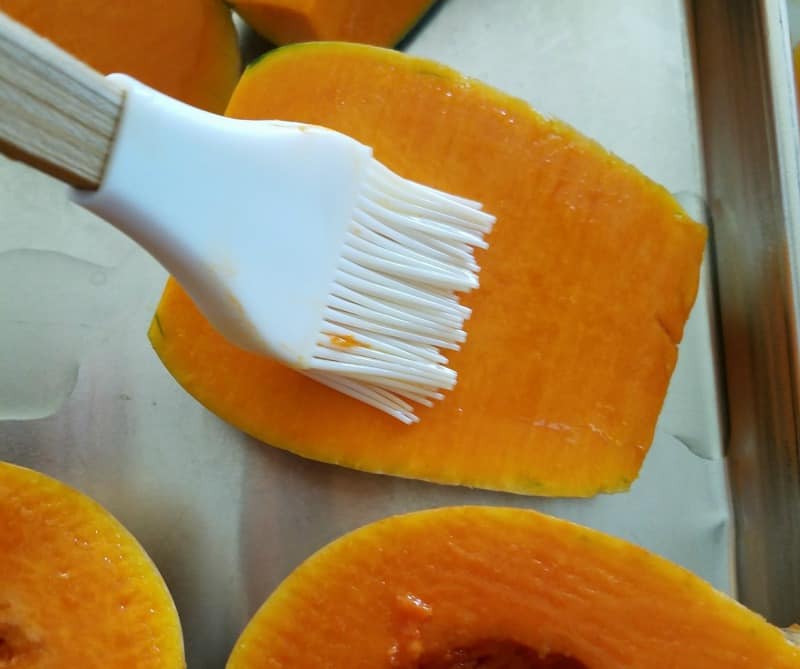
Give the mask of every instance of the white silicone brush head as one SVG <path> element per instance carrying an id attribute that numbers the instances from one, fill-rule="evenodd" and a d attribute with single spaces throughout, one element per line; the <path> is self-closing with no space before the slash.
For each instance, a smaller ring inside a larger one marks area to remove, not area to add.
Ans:
<path id="1" fill-rule="evenodd" d="M 400 178 L 373 159 L 368 165 L 342 250 L 320 333 L 305 373 L 318 381 L 373 406 L 408 424 L 417 421 L 412 402 L 428 406 L 456 384 L 456 374 L 448 365 L 442 350 L 457 350 L 467 337 L 463 326 L 471 311 L 459 303 L 457 292 L 467 292 L 478 286 L 478 269 L 472 250 L 488 247 L 484 237 L 490 230 L 495 218 L 481 211 L 480 204 Z"/>

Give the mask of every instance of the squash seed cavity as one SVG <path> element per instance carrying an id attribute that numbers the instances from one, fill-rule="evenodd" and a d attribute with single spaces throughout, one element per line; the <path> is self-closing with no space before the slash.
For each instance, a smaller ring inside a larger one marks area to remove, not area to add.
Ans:
<path id="1" fill-rule="evenodd" d="M 41 651 L 41 645 L 37 642 L 29 638 L 19 626 L 0 622 L 0 667 L 7 667 L 16 666 L 16 662 L 19 661 L 24 657 L 29 660 Z"/>
<path id="2" fill-rule="evenodd" d="M 415 665 L 408 669 L 589 669 L 586 665 L 577 659 L 556 653 L 542 655 L 534 649 L 511 640 L 484 640 L 468 646 L 456 648 L 442 652 L 423 654 Z"/>

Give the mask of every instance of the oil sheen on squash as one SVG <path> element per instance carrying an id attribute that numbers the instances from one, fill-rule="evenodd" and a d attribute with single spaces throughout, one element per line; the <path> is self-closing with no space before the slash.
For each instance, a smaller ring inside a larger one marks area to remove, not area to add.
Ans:
<path id="1" fill-rule="evenodd" d="M 361 528 L 328 545 L 306 561 L 276 589 L 242 633 L 226 669 L 254 669 L 262 667 L 369 669 L 380 667 L 403 669 L 639 669 L 797 669 L 800 665 L 800 650 L 787 642 L 780 630 L 684 569 L 622 540 L 532 511 L 500 508 L 460 507 L 419 512 L 387 519 Z"/>
<path id="2" fill-rule="evenodd" d="M 367 43 L 379 46 L 392 46 L 400 41 L 432 4 L 435 0 L 231 0 L 236 10 L 251 26 L 274 44 L 283 45 L 298 42 L 321 40 L 336 40 Z"/>
<path id="3" fill-rule="evenodd" d="M 221 0 L 0 0 L 0 10 L 57 44 L 102 73 L 124 72 L 173 97 L 206 110 L 222 113 L 239 76 L 240 60 L 237 39 L 230 11 Z"/>
<path id="4" fill-rule="evenodd" d="M 0 462 L 0 669 L 179 669 L 185 666 L 180 625 L 172 599 L 158 571 L 133 537 L 98 504 L 71 488 L 37 472 Z"/>
<path id="5" fill-rule="evenodd" d="M 168 283 L 149 334 L 161 361 L 184 388 L 217 415 L 264 442 L 308 457 L 359 469 L 433 481 L 533 494 L 584 496 L 629 488 L 649 448 L 677 355 L 677 346 L 696 293 L 706 230 L 688 217 L 666 190 L 560 121 L 543 118 L 528 105 L 437 64 L 392 51 L 362 45 L 319 43 L 279 48 L 246 71 L 226 112 L 233 117 L 286 119 L 330 126 L 373 146 L 377 158 L 402 175 L 480 201 L 498 218 L 487 252 L 478 253 L 481 287 L 463 300 L 473 309 L 463 350 L 449 357 L 459 376 L 457 387 L 432 409 L 419 409 L 420 424 L 410 427 L 262 357 L 240 351 L 214 332 L 174 280 Z"/>

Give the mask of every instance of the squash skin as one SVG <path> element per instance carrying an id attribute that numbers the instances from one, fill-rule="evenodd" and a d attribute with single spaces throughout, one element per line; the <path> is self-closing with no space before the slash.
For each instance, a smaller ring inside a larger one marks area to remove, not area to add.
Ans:
<path id="1" fill-rule="evenodd" d="M 89 497 L 45 475 L 0 461 L 0 667 L 48 669 L 62 667 L 120 669 L 177 669 L 185 667 L 181 629 L 175 607 L 164 581 L 144 550 L 119 522 Z"/>
<path id="2" fill-rule="evenodd" d="M 473 311 L 464 348 L 449 359 L 459 374 L 458 386 L 432 409 L 419 409 L 420 423 L 411 428 L 265 359 L 236 349 L 214 332 L 174 281 L 169 280 L 149 333 L 155 351 L 178 382 L 211 411 L 258 439 L 306 457 L 378 473 L 527 494 L 583 496 L 626 490 L 635 478 L 648 449 L 677 355 L 677 344 L 695 297 L 706 230 L 688 217 L 665 190 L 563 123 L 542 118 L 526 104 L 430 61 L 375 47 L 337 43 L 309 43 L 276 50 L 245 71 L 226 114 L 246 118 L 281 118 L 330 126 L 373 146 L 377 158 L 402 175 L 480 201 L 498 217 L 488 252 L 479 253 L 481 288 L 464 298 Z"/>
<path id="3" fill-rule="evenodd" d="M 102 0 L 0 0 L 0 10 L 49 39 L 102 73 L 124 72 L 171 96 L 208 111 L 222 113 L 239 76 L 241 67 L 237 36 L 230 11 L 221 0 L 137 0 L 130 2 L 112 2 Z"/>
<path id="4" fill-rule="evenodd" d="M 389 47 L 398 43 L 413 27 L 417 21 L 434 4 L 435 0 L 232 0 L 231 4 L 250 26 L 273 44 L 284 45 L 300 42 L 323 40 L 335 40 L 357 42 Z"/>
<path id="5" fill-rule="evenodd" d="M 786 669 L 800 667 L 800 651 L 785 640 L 781 631 L 686 570 L 629 543 L 589 529 L 528 510 L 480 507 L 451 507 L 394 517 L 365 526 L 331 543 L 306 560 L 272 594 L 244 630 L 229 659 L 226 669 L 253 669 L 257 667 L 336 668 L 398 667 L 409 669 L 431 666 L 458 668 L 459 664 L 431 661 L 447 657 L 447 652 L 481 643 L 514 643 L 538 653 L 565 658 L 561 665 L 597 669 L 641 668 Z"/>
<path id="6" fill-rule="evenodd" d="M 796 89 L 796 93 L 798 96 L 797 103 L 800 110 L 800 43 L 794 45 L 793 50 L 793 61 L 794 77 Z"/>

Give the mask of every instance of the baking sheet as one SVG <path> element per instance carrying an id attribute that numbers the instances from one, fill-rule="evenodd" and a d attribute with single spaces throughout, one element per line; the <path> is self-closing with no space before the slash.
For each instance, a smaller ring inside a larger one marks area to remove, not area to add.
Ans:
<path id="1" fill-rule="evenodd" d="M 800 216 L 800 130 L 793 73 L 787 4 L 782 0 L 697 0 L 688 3 L 692 11 L 695 67 L 702 131 L 707 197 L 711 219 L 725 367 L 727 417 L 726 454 L 735 513 L 738 594 L 742 601 L 777 624 L 788 625 L 800 617 L 800 346 L 800 244 L 797 233 Z"/>
<path id="2" fill-rule="evenodd" d="M 218 420 L 178 388 L 151 351 L 145 333 L 166 275 L 154 261 L 110 227 L 65 202 L 61 186 L 6 160 L 0 164 L 0 458 L 42 470 L 84 490 L 110 509 L 140 540 L 164 574 L 176 600 L 184 627 L 189 667 L 220 667 L 249 616 L 283 577 L 314 550 L 349 529 L 393 513 L 448 504 L 501 504 L 535 508 L 625 537 L 682 564 L 723 590 L 732 592 L 731 518 L 722 449 L 723 421 L 712 290 L 706 266 L 652 449 L 631 493 L 585 500 L 546 500 L 433 485 L 355 472 L 308 461 L 261 445 Z M 630 162 L 677 194 L 696 217 L 704 217 L 706 197 L 686 8 L 681 0 L 560 0 L 444 0 L 404 45 L 412 53 L 434 58 L 525 99 L 542 112 L 559 116 Z"/>

